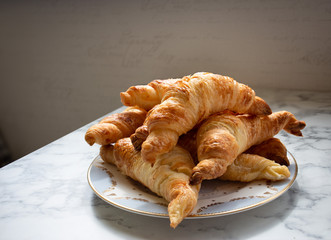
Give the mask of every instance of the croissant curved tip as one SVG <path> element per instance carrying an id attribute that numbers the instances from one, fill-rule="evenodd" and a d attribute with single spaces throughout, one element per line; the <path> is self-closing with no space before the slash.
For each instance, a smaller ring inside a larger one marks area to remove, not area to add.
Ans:
<path id="1" fill-rule="evenodd" d="M 95 142 L 95 138 L 91 136 L 89 136 L 91 135 L 87 133 L 85 136 L 85 140 L 91 147 Z"/>
<path id="2" fill-rule="evenodd" d="M 170 222 L 170 227 L 175 228 L 182 222 L 184 218 L 190 214 L 196 205 L 197 204 L 198 194 L 200 187 L 201 186 L 190 186 L 186 181 L 181 183 L 177 183 L 177 185 L 172 193 L 174 198 L 171 200 L 168 206 L 168 210 Z"/>
<path id="3" fill-rule="evenodd" d="M 285 127 L 284 130 L 291 134 L 296 135 L 294 136 L 302 137 L 303 135 L 301 131 L 302 130 L 306 127 L 306 123 L 304 121 L 300 121 L 298 120 L 293 116 L 291 120 L 289 122 Z"/>
<path id="4" fill-rule="evenodd" d="M 291 174 L 289 170 L 286 166 L 270 166 L 265 169 L 267 175 L 270 175 L 274 177 L 276 181 L 277 180 L 282 180 L 287 178 L 290 177 Z"/>
<path id="5" fill-rule="evenodd" d="M 172 227 L 174 229 L 179 225 L 180 221 L 171 221 L 170 223 L 170 227 Z"/>
<path id="6" fill-rule="evenodd" d="M 114 162 L 114 154 L 113 156 L 114 146 L 112 145 L 104 145 L 100 147 L 99 153 L 102 160 L 107 163 L 113 164 Z"/>
<path id="7" fill-rule="evenodd" d="M 123 105 L 128 106 L 132 105 L 131 102 L 131 98 L 129 93 L 125 92 L 121 92 L 120 95 L 121 101 Z"/>
<path id="8" fill-rule="evenodd" d="M 191 177 L 190 180 L 190 184 L 193 185 L 197 185 L 201 183 L 203 178 L 202 177 L 202 173 L 200 172 L 194 172 Z"/>

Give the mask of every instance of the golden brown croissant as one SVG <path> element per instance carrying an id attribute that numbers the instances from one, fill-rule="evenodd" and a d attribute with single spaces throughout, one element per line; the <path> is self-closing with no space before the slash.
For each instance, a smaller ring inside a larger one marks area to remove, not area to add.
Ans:
<path id="1" fill-rule="evenodd" d="M 137 107 L 127 107 L 124 111 L 120 113 L 116 113 L 106 117 L 99 122 L 88 129 L 85 135 L 86 142 L 90 145 L 97 143 L 101 145 L 107 145 L 116 142 L 119 138 L 127 137 L 134 133 L 137 128 L 142 125 L 145 119 L 147 113 L 144 109 Z"/>
<path id="2" fill-rule="evenodd" d="M 278 138 L 272 138 L 253 146 L 243 153 L 238 156 L 233 163 L 229 165 L 225 173 L 220 178 L 221 180 L 225 180 L 246 182 L 263 179 L 273 181 L 282 180 L 288 178 L 290 175 L 289 169 L 285 166 L 289 166 L 289 161 L 287 157 L 287 149 Z M 197 147 L 196 138 L 197 130 L 194 129 L 179 137 L 178 145 L 188 150 L 191 154 L 193 159 L 197 162 Z M 280 164 L 287 165 L 282 167 Z"/>
<path id="3" fill-rule="evenodd" d="M 290 177 L 290 172 L 287 166 L 283 166 L 273 161 L 258 155 L 253 154 L 249 154 L 243 153 L 238 156 L 233 163 L 228 166 L 226 172 L 219 178 L 222 180 L 249 182 L 255 180 L 266 180 L 277 181 L 285 179 Z"/>
<path id="4" fill-rule="evenodd" d="M 287 150 L 283 143 L 277 138 L 271 138 L 257 145 L 255 145 L 246 150 L 245 153 L 254 154 L 264 157 L 268 159 L 272 160 L 281 165 L 289 166 L 290 164 L 289 160 L 287 157 Z"/>
<path id="5" fill-rule="evenodd" d="M 100 157 L 106 162 L 114 164 L 120 169 L 122 173 L 140 182 L 152 191 L 165 199 L 169 201 L 168 210 L 170 221 L 170 226 L 174 228 L 188 215 L 191 213 L 197 202 L 200 185 L 193 186 L 189 185 L 189 181 L 194 165 L 193 161 L 189 153 L 184 149 L 177 146 L 171 151 L 165 154 L 159 156 L 153 166 L 142 159 L 139 151 L 135 150 L 129 138 L 124 138 L 117 141 L 115 145 L 102 146 L 100 150 Z"/>
<path id="6" fill-rule="evenodd" d="M 157 155 L 170 151 L 176 145 L 179 136 L 187 132 L 204 119 L 210 115 L 228 109 L 240 113 L 248 113 L 256 115 L 266 115 L 271 113 L 271 109 L 264 100 L 256 96 L 254 90 L 243 84 L 237 82 L 231 78 L 216 74 L 202 72 L 187 76 L 173 82 L 172 87 L 162 88 L 166 90 L 160 93 L 162 102 L 152 108 L 149 112 L 144 124 L 147 127 L 148 135 L 141 148 L 143 159 L 153 163 Z M 122 102 L 128 102 L 123 100 L 124 92 L 122 95 Z M 137 105 L 137 100 L 132 102 Z"/>
<path id="7" fill-rule="evenodd" d="M 297 120 L 292 113 L 285 111 L 280 111 L 267 116 L 237 115 L 230 113 L 216 114 L 208 118 L 200 127 L 197 134 L 198 158 L 199 163 L 194 167 L 191 179 L 191 184 L 201 183 L 202 180 L 218 178 L 224 174 L 228 166 L 233 163 L 237 156 L 252 146 L 261 143 L 277 134 L 282 129 L 297 136 L 302 136 L 301 130 L 305 127 L 305 122 Z"/>
<path id="8" fill-rule="evenodd" d="M 277 138 L 271 138 L 259 144 L 254 145 L 245 151 L 244 153 L 257 155 L 268 159 L 272 160 L 281 165 L 289 166 L 290 164 L 289 160 L 287 156 L 287 150 L 284 144 Z M 198 164 L 197 153 L 197 143 L 196 141 L 197 129 L 193 129 L 187 133 L 180 136 L 178 141 L 178 145 L 184 148 L 189 151 L 196 164 Z"/>

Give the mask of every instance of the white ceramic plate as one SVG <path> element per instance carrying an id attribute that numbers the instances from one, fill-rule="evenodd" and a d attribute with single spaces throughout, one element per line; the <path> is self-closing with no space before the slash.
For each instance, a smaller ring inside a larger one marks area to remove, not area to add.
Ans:
<path id="1" fill-rule="evenodd" d="M 289 153 L 290 164 L 289 169 L 292 175 L 288 179 L 276 182 L 264 181 L 255 181 L 248 183 L 231 182 L 218 180 L 204 181 L 200 190 L 198 203 L 192 213 L 188 218 L 199 218 L 221 216 L 240 212 L 260 206 L 273 200 L 285 193 L 293 184 L 297 175 L 298 167 L 293 155 Z M 167 202 L 162 198 L 154 194 L 141 184 L 121 174 L 118 169 L 114 166 L 103 162 L 99 156 L 93 161 L 88 170 L 88 181 L 95 194 L 108 203 L 119 208 L 135 213 L 156 217 L 168 217 L 167 208 Z"/>

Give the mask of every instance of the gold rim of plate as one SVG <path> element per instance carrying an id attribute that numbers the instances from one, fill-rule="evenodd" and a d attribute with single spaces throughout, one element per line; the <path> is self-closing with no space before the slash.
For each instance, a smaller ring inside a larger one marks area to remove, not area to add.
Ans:
<path id="1" fill-rule="evenodd" d="M 257 203 L 253 204 L 243 207 L 231 210 L 219 212 L 202 214 L 193 214 L 186 217 L 185 219 L 194 219 L 203 218 L 216 217 L 228 215 L 246 211 L 263 205 L 274 200 L 283 194 L 288 190 L 289 190 L 295 181 L 298 173 L 298 167 L 297 162 L 292 153 L 288 151 L 293 161 L 293 163 L 295 168 L 294 173 L 289 182 L 285 187 L 275 194 L 268 198 Z M 168 218 L 169 216 L 168 214 L 158 213 L 148 211 L 144 211 L 133 208 L 123 205 L 117 203 L 112 201 L 106 197 L 95 188 L 92 182 L 90 174 L 92 168 L 97 160 L 99 156 L 97 156 L 92 162 L 89 167 L 87 173 L 87 179 L 90 186 L 96 195 L 103 200 L 111 205 L 130 212 L 144 215 L 154 217 L 159 217 Z"/>

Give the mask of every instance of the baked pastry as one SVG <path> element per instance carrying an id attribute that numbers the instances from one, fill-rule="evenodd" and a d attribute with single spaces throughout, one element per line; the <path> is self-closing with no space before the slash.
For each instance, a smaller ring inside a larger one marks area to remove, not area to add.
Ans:
<path id="1" fill-rule="evenodd" d="M 233 163 L 228 166 L 226 172 L 219 178 L 222 180 L 237 181 L 246 182 L 263 179 L 265 180 L 276 181 L 285 179 L 289 177 L 290 173 L 288 168 L 289 164 L 289 161 L 287 157 L 287 150 L 283 143 L 277 138 L 271 138 L 261 143 L 253 146 L 238 156 Z M 194 129 L 179 137 L 178 145 L 188 150 L 197 164 L 197 147 L 196 140 L 197 130 Z"/>
<path id="2" fill-rule="evenodd" d="M 187 216 L 191 213 L 197 202 L 200 185 L 190 186 L 189 181 L 194 165 L 193 161 L 189 153 L 184 149 L 177 146 L 168 153 L 158 156 L 153 166 L 149 163 L 143 160 L 139 151 L 135 150 L 129 138 L 124 138 L 117 141 L 114 145 L 102 146 L 100 150 L 100 157 L 106 162 L 116 165 L 122 173 L 141 183 L 158 195 L 161 196 L 169 202 L 168 210 L 170 221 L 170 226 L 174 228 Z"/>
<path id="3" fill-rule="evenodd" d="M 287 156 L 287 150 L 284 144 L 277 138 L 271 138 L 257 145 L 255 145 L 246 150 L 245 153 L 254 154 L 261 156 L 268 159 L 272 160 L 281 165 L 289 166 L 290 164 L 289 160 Z"/>
<path id="4" fill-rule="evenodd" d="M 136 128 L 142 125 L 146 117 L 147 112 L 143 109 L 138 107 L 127 107 L 124 111 L 120 113 L 116 113 L 106 117 L 96 124 L 90 127 L 87 131 L 85 135 L 85 139 L 88 144 L 92 145 L 95 143 L 102 145 L 107 145 L 115 142 L 121 138 L 128 137 L 135 132 Z"/>
<path id="5" fill-rule="evenodd" d="M 283 180 L 290 177 L 290 172 L 287 166 L 281 165 L 273 161 L 258 155 L 252 154 L 242 153 L 235 159 L 233 163 L 228 166 L 226 172 L 218 179 L 232 181 L 248 182 L 256 180 L 265 180 L 276 181 Z"/>
<path id="6" fill-rule="evenodd" d="M 143 159 L 153 163 L 157 155 L 170 151 L 177 143 L 179 136 L 189 131 L 197 124 L 212 114 L 228 109 L 238 113 L 247 113 L 255 115 L 267 115 L 271 113 L 271 109 L 264 100 L 256 96 L 254 90 L 243 84 L 239 83 L 232 78 L 210 73 L 200 72 L 172 82 L 171 87 L 164 88 L 159 92 L 161 103 L 153 107 L 149 112 L 143 125 L 147 126 L 148 135 L 145 141 L 143 138 L 141 149 Z M 122 102 L 126 105 L 129 101 L 126 100 L 127 93 L 121 93 Z M 142 107 L 137 100 L 131 99 L 132 103 Z M 129 95 L 133 98 L 139 94 L 135 95 L 133 94 Z"/>
<path id="7" fill-rule="evenodd" d="M 280 111 L 267 116 L 254 116 L 247 114 L 239 115 L 229 112 L 216 114 L 208 118 L 200 127 L 197 134 L 197 153 L 199 163 L 194 167 L 191 179 L 191 184 L 198 184 L 205 179 L 213 179 L 222 176 L 226 171 L 228 166 L 233 163 L 237 156 L 249 148 L 254 145 L 259 144 L 275 135 L 283 129 L 289 133 L 298 136 L 302 136 L 301 130 L 305 127 L 305 122 L 297 120 L 292 113 L 285 111 Z"/>
<path id="8" fill-rule="evenodd" d="M 273 137 L 259 144 L 255 145 L 246 150 L 244 153 L 256 155 L 272 160 L 281 165 L 289 166 L 290 164 L 289 160 L 287 156 L 287 150 L 285 145 L 277 138 Z M 184 148 L 189 151 L 196 164 L 198 164 L 197 155 L 197 144 L 196 140 L 197 130 L 196 128 L 187 133 L 180 136 L 178 141 L 178 145 Z"/>

